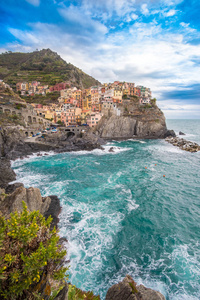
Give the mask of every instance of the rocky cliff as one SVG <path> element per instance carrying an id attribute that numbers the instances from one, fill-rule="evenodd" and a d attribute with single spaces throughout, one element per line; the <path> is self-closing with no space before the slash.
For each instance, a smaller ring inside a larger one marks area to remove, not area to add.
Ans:
<path id="1" fill-rule="evenodd" d="M 29 141 L 25 141 L 25 134 L 16 128 L 12 127 L 8 127 L 0 129 L 0 157 L 2 157 L 13 160 L 27 156 L 37 152 L 44 151 L 54 151 L 58 153 L 63 152 L 75 151 L 84 150 L 92 150 L 97 148 L 101 148 L 101 144 L 105 142 L 96 135 L 91 132 L 83 134 L 79 136 L 73 136 L 64 131 L 52 134 L 44 134 L 44 138 L 38 138 L 33 142 Z"/>
<path id="2" fill-rule="evenodd" d="M 165 138 L 167 134 L 167 130 L 164 113 L 155 105 L 151 106 L 142 106 L 130 100 L 124 104 L 119 107 L 121 114 L 120 116 L 116 116 L 115 114 L 111 113 L 103 117 L 97 126 L 95 130 L 96 134 L 100 135 L 102 138 L 109 139 L 117 138 L 121 139 L 132 138 Z"/>
<path id="3" fill-rule="evenodd" d="M 123 281 L 118 283 L 118 284 L 113 285 L 108 291 L 106 295 L 106 299 L 104 300 L 165 300 L 165 298 L 161 293 L 146 287 L 142 285 L 137 286 L 133 279 L 132 280 L 131 276 L 127 275 L 123 280 Z"/>

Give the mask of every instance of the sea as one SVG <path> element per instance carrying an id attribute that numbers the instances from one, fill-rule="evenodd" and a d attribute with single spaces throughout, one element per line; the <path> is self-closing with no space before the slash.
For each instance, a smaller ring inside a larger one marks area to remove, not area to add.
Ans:
<path id="1" fill-rule="evenodd" d="M 59 225 L 59 234 L 67 239 L 67 260 L 70 260 L 68 273 L 70 282 L 83 290 L 91 290 L 105 299 L 106 292 L 110 286 L 120 281 L 128 274 L 139 284 L 143 284 L 147 287 L 160 291 L 169 300 L 200 300 L 200 156 L 200 152 L 196 153 L 185 152 L 163 140 L 144 140 L 130 139 L 119 141 L 110 141 L 104 146 L 104 150 L 97 149 L 90 152 L 84 151 L 56 154 L 52 152 L 41 157 L 33 155 L 26 159 L 13 161 L 12 166 L 17 175 L 17 181 L 24 183 L 25 187 L 35 186 L 39 188 L 43 196 L 56 195 L 60 198 L 62 208 Z M 177 134 L 181 131 L 185 133 L 184 138 L 200 143 L 200 120 L 167 120 L 167 128 L 174 129 Z M 108 152 L 112 146 L 115 152 Z"/>

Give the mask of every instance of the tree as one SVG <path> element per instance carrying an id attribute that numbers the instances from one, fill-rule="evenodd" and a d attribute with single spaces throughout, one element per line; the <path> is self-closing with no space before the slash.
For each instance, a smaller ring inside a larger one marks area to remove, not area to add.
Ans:
<path id="1" fill-rule="evenodd" d="M 23 211 L 20 213 L 16 212 L 11 214 L 9 219 L 6 220 L 3 216 L 0 216 L 0 299 L 10 299 L 14 300 L 27 299 L 42 299 L 44 295 L 40 295 L 41 282 L 50 279 L 56 280 L 65 279 L 67 268 L 63 266 L 63 260 L 66 254 L 66 252 L 61 245 L 58 244 L 59 238 L 55 228 L 51 231 L 50 229 L 51 217 L 46 220 L 38 211 L 29 212 L 24 202 L 23 203 Z M 51 288 L 49 287 L 49 295 L 51 292 Z"/>

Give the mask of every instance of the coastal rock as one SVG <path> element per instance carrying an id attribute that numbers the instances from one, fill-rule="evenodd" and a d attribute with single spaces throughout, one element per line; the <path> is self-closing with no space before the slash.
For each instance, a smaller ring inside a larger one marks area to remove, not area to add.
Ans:
<path id="1" fill-rule="evenodd" d="M 22 186 L 21 186 L 15 190 L 12 194 L 7 195 L 7 196 L 2 202 L 1 200 L 0 211 L 1 211 L 3 215 L 7 216 L 12 212 L 16 211 L 21 212 L 23 208 L 22 207 L 22 201 L 24 201 L 30 211 L 39 210 L 40 213 L 43 214 L 48 211 L 51 202 L 51 198 L 49 197 L 42 198 L 41 194 L 39 189 L 31 187 L 27 189 Z"/>
<path id="2" fill-rule="evenodd" d="M 127 275 L 123 280 L 123 281 L 116 284 L 109 288 L 108 292 L 107 292 L 105 300 L 165 300 L 165 298 L 160 292 L 147 288 L 142 285 L 137 286 L 133 279 L 132 280 L 131 276 Z"/>
<path id="3" fill-rule="evenodd" d="M 47 197 L 51 199 L 51 201 L 48 208 L 44 213 L 44 217 L 47 219 L 50 215 L 53 219 L 51 223 L 51 229 L 53 229 L 54 225 L 56 228 L 59 221 L 59 219 L 58 217 L 61 211 L 60 201 L 58 197 L 54 195 L 52 195 Z M 44 202 L 46 198 L 42 198 L 42 199 Z"/>
<path id="4" fill-rule="evenodd" d="M 5 188 L 7 187 L 8 183 L 15 180 L 16 179 L 16 175 L 14 171 L 12 170 L 11 165 L 9 160 L 4 158 L 1 158 L 0 161 L 0 187 Z"/>
<path id="5" fill-rule="evenodd" d="M 179 131 L 179 135 L 184 135 L 186 134 L 181 131 Z"/>
<path id="6" fill-rule="evenodd" d="M 164 138 L 169 137 L 176 137 L 176 135 L 174 131 L 175 130 L 167 130 L 164 136 Z"/>
<path id="7" fill-rule="evenodd" d="M 111 147 L 109 150 L 109 152 L 112 152 L 110 153 L 114 152 L 114 147 Z"/>
<path id="8" fill-rule="evenodd" d="M 1 157 L 5 157 L 10 159 L 12 158 L 7 155 L 13 151 L 15 151 L 15 149 L 19 144 L 23 144 L 24 136 L 24 134 L 19 130 L 15 128 L 11 127 L 6 127 L 0 130 L 0 151 Z"/>
<path id="9" fill-rule="evenodd" d="M 42 144 L 47 146 L 51 146 L 55 152 L 61 153 L 62 152 L 77 151 L 82 150 L 86 150 L 90 151 L 97 148 L 101 149 L 101 145 L 105 143 L 100 137 L 96 135 L 91 132 L 82 134 L 82 136 L 74 136 L 68 135 L 68 132 L 63 131 L 65 132 L 59 132 L 52 135 L 46 135 L 42 141 L 39 139 L 35 141 L 36 144 L 39 140 L 38 146 Z M 32 142 L 32 146 L 34 146 L 33 144 Z"/>
<path id="10" fill-rule="evenodd" d="M 5 190 L 6 194 L 11 194 L 18 188 L 22 186 L 23 187 L 24 187 L 23 183 L 17 182 L 13 184 L 8 184 Z"/>
<path id="11" fill-rule="evenodd" d="M 124 107 L 121 107 L 121 115 L 119 116 L 113 114 L 106 116 L 104 116 L 94 130 L 94 132 L 104 139 L 111 139 L 116 138 L 114 139 L 135 138 L 164 138 L 167 131 L 164 114 L 160 110 L 157 106 L 150 108 L 146 109 L 142 107 L 135 106 L 130 104 L 127 110 L 130 112 L 128 113 L 123 112 Z"/>
<path id="12" fill-rule="evenodd" d="M 197 143 L 185 140 L 185 139 L 177 137 L 167 137 L 165 140 L 173 145 L 178 147 L 183 150 L 190 152 L 196 152 L 200 151 L 200 147 Z"/>

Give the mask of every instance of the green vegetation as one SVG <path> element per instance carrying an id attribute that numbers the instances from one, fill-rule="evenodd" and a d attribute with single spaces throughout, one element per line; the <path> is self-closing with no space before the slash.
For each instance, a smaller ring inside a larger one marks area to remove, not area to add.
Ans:
<path id="1" fill-rule="evenodd" d="M 100 83 L 92 77 L 88 75 L 81 70 L 71 64 L 66 62 L 55 52 L 53 52 L 49 49 L 44 49 L 40 51 L 35 51 L 31 53 L 24 53 L 16 52 L 4 53 L 0 55 L 0 76 L 5 82 L 10 84 L 14 89 L 17 82 L 26 81 L 26 82 L 37 81 L 41 82 L 41 84 L 47 84 L 50 86 L 60 82 L 69 81 L 78 87 L 88 88 L 93 85 L 97 85 Z"/>
<path id="2" fill-rule="evenodd" d="M 0 126 L 17 125 L 25 126 L 25 124 L 22 116 L 19 116 L 15 114 L 3 113 L 1 110 L 0 113 Z"/>
<path id="3" fill-rule="evenodd" d="M 151 108 L 152 108 L 152 105 L 148 104 L 144 104 L 142 107 L 146 109 Z"/>
<path id="4" fill-rule="evenodd" d="M 133 282 L 129 282 L 130 288 L 131 286 L 132 292 L 133 294 L 137 294 L 138 292 L 137 287 L 136 289 L 136 284 L 134 282 L 133 280 Z"/>
<path id="5" fill-rule="evenodd" d="M 151 100 L 152 105 L 154 105 L 155 107 L 157 99 L 155 98 L 154 98 L 152 99 Z"/>
<path id="6" fill-rule="evenodd" d="M 41 292 L 41 287 L 48 279 L 57 280 L 64 280 L 67 269 L 61 265 L 66 254 L 66 251 L 58 244 L 59 238 L 55 229 L 50 230 L 51 217 L 49 217 L 47 221 L 38 211 L 29 212 L 23 202 L 23 211 L 20 213 L 16 212 L 10 215 L 10 219 L 6 219 L 0 215 L 0 299 L 7 299 L 15 300 L 24 299 L 43 299 L 44 297 Z M 51 291 L 50 285 L 45 288 L 44 295 L 50 295 Z"/>
<path id="7" fill-rule="evenodd" d="M 62 125 L 63 125 L 63 122 L 59 120 L 58 119 L 57 124 Z"/>
<path id="8" fill-rule="evenodd" d="M 69 287 L 68 296 L 68 300 L 83 300 L 81 299 L 88 300 L 100 300 L 100 297 L 99 296 L 95 296 L 92 291 L 86 292 L 79 289 L 74 285 L 71 285 L 70 283 Z"/>
<path id="9" fill-rule="evenodd" d="M 57 102 L 57 100 L 60 95 L 60 93 L 56 91 L 55 92 L 49 93 L 48 94 L 44 96 L 42 95 L 26 96 L 21 96 L 21 98 L 25 100 L 28 103 L 36 103 L 44 105 L 47 104 L 54 102 Z"/>

